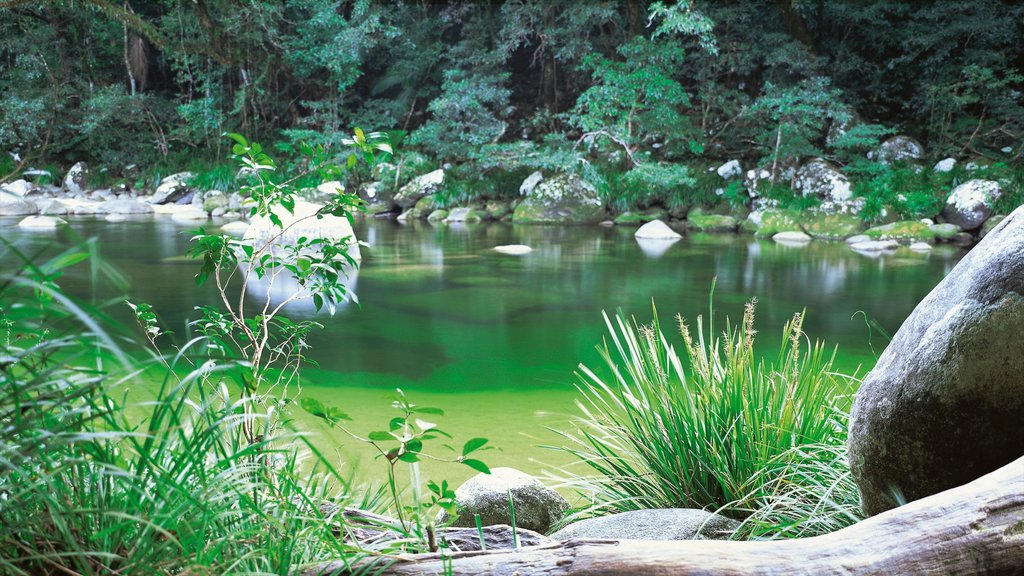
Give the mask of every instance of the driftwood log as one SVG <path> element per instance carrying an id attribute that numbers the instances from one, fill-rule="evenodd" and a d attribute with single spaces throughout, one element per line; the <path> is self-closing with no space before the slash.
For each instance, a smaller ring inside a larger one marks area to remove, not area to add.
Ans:
<path id="1" fill-rule="evenodd" d="M 711 541 L 654 541 L 572 540 L 543 546 L 486 552 L 458 552 L 443 558 L 437 554 L 411 555 L 376 559 L 370 573 L 393 575 L 581 575 L 685 575 L 696 574 L 741 575 L 846 574 L 1024 574 L 1024 457 L 967 484 L 896 508 L 829 535 L 803 539 L 765 542 Z M 355 567 L 336 562 L 307 567 L 299 572 L 304 576 L 347 573 Z"/>

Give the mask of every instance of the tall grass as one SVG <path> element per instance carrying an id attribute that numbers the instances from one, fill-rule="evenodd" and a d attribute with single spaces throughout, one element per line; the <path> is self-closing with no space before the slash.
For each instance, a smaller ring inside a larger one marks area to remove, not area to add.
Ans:
<path id="1" fill-rule="evenodd" d="M 836 407 L 836 398 L 850 387 L 847 378 L 832 371 L 835 354 L 819 342 L 809 343 L 802 330 L 803 314 L 796 314 L 783 328 L 778 353 L 768 359 L 754 352 L 754 301 L 747 305 L 741 324 L 727 322 L 721 336 L 714 331 L 713 310 L 707 322 L 699 315 L 695 330 L 678 317 L 682 358 L 657 321 L 645 326 L 617 314 L 614 319 L 604 316 L 611 341 L 600 348 L 605 376 L 581 364 L 579 375 L 580 415 L 574 431 L 561 431 L 569 446 L 561 448 L 576 457 L 590 474 L 573 476 L 571 484 L 589 501 L 573 518 L 648 508 L 682 507 L 711 509 L 739 519 L 757 516 L 747 524 L 746 534 L 761 535 L 771 531 L 757 521 L 771 522 L 773 515 L 759 509 L 768 506 L 785 507 L 784 498 L 809 498 L 818 503 L 830 496 L 786 493 L 784 479 L 805 474 L 814 466 L 836 466 L 841 473 L 846 462 L 832 457 L 845 443 L 845 417 Z M 847 503 L 849 486 L 843 484 L 844 496 L 832 500 Z M 810 493 L 816 488 L 800 483 Z M 808 453 L 822 457 L 797 457 Z"/>
<path id="2" fill-rule="evenodd" d="M 64 254 L 59 262 L 37 266 L 27 261 L 20 271 L 0 282 L 0 319 L 4 328 L 0 356 L 0 574 L 286 574 L 306 562 L 358 558 L 361 552 L 344 542 L 340 513 L 349 495 L 348 482 L 300 435 L 282 432 L 248 443 L 241 431 L 246 424 L 263 431 L 272 415 L 246 412 L 216 385 L 220 369 L 208 362 L 180 378 L 173 363 L 153 400 L 130 408 L 124 396 L 124 382 L 111 381 L 106 374 L 119 371 L 131 380 L 141 369 L 96 322 L 99 313 L 66 297 L 58 289 L 59 272 L 39 274 L 80 260 Z M 182 353 L 206 344 L 197 338 Z"/>

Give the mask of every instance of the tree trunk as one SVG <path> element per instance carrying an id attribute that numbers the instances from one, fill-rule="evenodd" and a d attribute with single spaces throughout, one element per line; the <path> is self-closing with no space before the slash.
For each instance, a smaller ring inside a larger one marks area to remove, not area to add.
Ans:
<path id="1" fill-rule="evenodd" d="M 391 575 L 450 574 L 457 575 L 638 575 L 720 574 L 724 575 L 865 574 L 1020 574 L 1024 564 L 1024 457 L 968 484 L 899 507 L 832 534 L 812 538 L 771 542 L 571 540 L 553 545 L 488 552 L 457 552 L 445 558 L 438 554 L 412 555 L 376 559 L 379 564 L 369 572 Z M 302 569 L 303 576 L 348 573 L 342 561 Z"/>

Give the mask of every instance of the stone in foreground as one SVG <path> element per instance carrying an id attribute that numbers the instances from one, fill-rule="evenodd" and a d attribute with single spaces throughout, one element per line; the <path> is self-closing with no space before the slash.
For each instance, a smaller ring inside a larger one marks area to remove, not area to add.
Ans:
<path id="1" fill-rule="evenodd" d="M 583 520 L 569 525 L 554 533 L 550 537 L 555 540 L 566 540 L 572 538 L 587 538 L 629 540 L 684 540 L 727 539 L 739 526 L 739 522 L 708 511 L 697 509 L 653 509 L 631 511 Z"/>
<path id="2" fill-rule="evenodd" d="M 681 235 L 671 228 L 665 223 L 659 220 L 655 220 L 642 225 L 634 234 L 635 238 L 653 240 L 668 240 L 672 241 L 680 239 Z"/>
<path id="3" fill-rule="evenodd" d="M 850 465 L 860 491 L 864 512 L 871 515 L 896 507 L 901 500 L 912 501 L 967 483 L 1024 455 L 1024 342 L 1020 332 L 1024 322 L 1024 208 L 1019 208 L 977 245 L 913 311 L 861 385 L 852 408 L 849 438 Z"/>
<path id="4" fill-rule="evenodd" d="M 475 527 L 474 514 L 480 514 L 482 525 L 512 524 L 509 508 L 509 493 L 515 510 L 515 526 L 542 533 L 546 532 L 565 514 L 569 507 L 568 502 L 560 495 L 533 477 L 513 468 L 496 468 L 491 470 L 491 474 L 479 474 L 468 480 L 456 490 L 456 501 L 459 515 L 453 525 L 459 527 Z M 443 522 L 446 515 L 442 515 Z"/>

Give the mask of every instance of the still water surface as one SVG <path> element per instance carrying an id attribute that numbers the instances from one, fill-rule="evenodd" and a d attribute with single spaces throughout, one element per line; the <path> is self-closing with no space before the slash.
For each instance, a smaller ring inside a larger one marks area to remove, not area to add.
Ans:
<path id="1" fill-rule="evenodd" d="M 326 326 L 312 337 L 310 355 L 321 368 L 304 372 L 302 393 L 332 404 L 353 416 L 352 429 L 363 432 L 384 427 L 393 414 L 389 402 L 395 388 L 402 388 L 415 403 L 445 408 L 439 423 L 461 443 L 474 435 L 488 437 L 497 449 L 481 455 L 492 466 L 511 465 L 534 473 L 567 463 L 564 456 L 538 446 L 559 441 L 545 426 L 565 427 L 574 408 L 574 370 L 580 362 L 596 367 L 604 329 L 601 312 L 620 310 L 649 322 L 654 302 L 665 327 L 676 313 L 690 319 L 707 312 L 710 286 L 716 277 L 715 314 L 738 318 L 747 299 L 757 297 L 759 338 L 763 346 L 775 346 L 782 326 L 794 313 L 806 309 L 805 331 L 809 336 L 839 346 L 838 368 L 848 373 L 869 368 L 886 343 L 885 335 L 867 328 L 865 316 L 891 334 L 935 284 L 950 270 L 963 253 L 942 247 L 926 255 L 902 249 L 896 254 L 873 258 L 852 252 L 844 244 L 815 242 L 803 247 L 789 247 L 745 237 L 693 234 L 672 245 L 639 245 L 628 228 L 526 226 L 503 225 L 439 226 L 358 220 L 355 231 L 371 246 L 362 249 L 363 264 L 353 281 L 360 305 L 345 305 L 332 319 L 301 303 L 287 310 L 292 318 L 315 318 Z M 163 217 L 116 223 L 76 218 L 70 230 L 84 237 L 97 237 L 103 255 L 129 277 L 131 300 L 153 304 L 168 327 L 182 336 L 197 304 L 215 302 L 212 288 L 194 286 L 195 263 L 178 258 L 188 246 L 188 228 Z M 371 451 L 300 415 L 300 425 L 317 431 L 319 444 L 361 470 L 377 470 Z M 26 249 L 70 242 L 66 233 L 22 231 L 2 221 L 4 235 Z M 82 298 L 115 296 L 90 288 L 84 276 L 67 278 L 64 286 Z M 458 482 L 472 473 L 467 469 L 427 465 L 425 474 Z M 500 255 L 491 249 L 501 244 L 527 244 L 535 250 L 524 256 Z"/>

